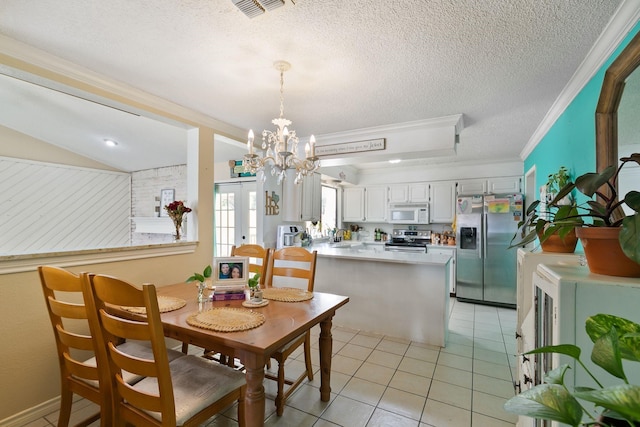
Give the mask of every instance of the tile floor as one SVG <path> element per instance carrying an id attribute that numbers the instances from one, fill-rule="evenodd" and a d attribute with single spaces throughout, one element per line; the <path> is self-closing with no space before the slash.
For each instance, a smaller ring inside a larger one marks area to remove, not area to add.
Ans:
<path id="1" fill-rule="evenodd" d="M 460 302 L 451 298 L 450 330 L 447 346 L 442 348 L 335 326 L 333 330 L 333 351 L 331 383 L 332 391 L 330 402 L 320 402 L 319 395 L 320 372 L 313 381 L 301 385 L 288 401 L 283 416 L 279 417 L 274 413 L 275 382 L 265 380 L 267 399 L 265 414 L 265 426 L 355 427 L 359 426 L 472 427 L 503 427 L 515 425 L 517 417 L 504 411 L 501 406 L 514 393 L 512 384 L 515 373 L 515 310 Z M 234 407 L 207 422 L 206 426 L 237 426 Z M 72 421 L 82 418 L 97 408 L 91 403 L 82 400 L 76 403 Z M 289 361 L 286 372 L 296 374 L 304 369 L 302 352 L 298 351 Z M 26 425 L 25 427 L 40 427 L 56 425 L 57 416 L 56 412 Z M 319 369 L 317 351 L 313 351 L 314 366 Z M 192 346 L 191 353 L 200 351 Z"/>

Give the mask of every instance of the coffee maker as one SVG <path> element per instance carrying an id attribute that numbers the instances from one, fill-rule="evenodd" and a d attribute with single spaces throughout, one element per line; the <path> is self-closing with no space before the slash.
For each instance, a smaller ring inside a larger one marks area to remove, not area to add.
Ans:
<path id="1" fill-rule="evenodd" d="M 277 228 L 276 245 L 276 249 L 280 249 L 284 247 L 289 247 L 295 245 L 295 237 L 300 231 L 299 226 L 295 225 L 279 225 Z"/>

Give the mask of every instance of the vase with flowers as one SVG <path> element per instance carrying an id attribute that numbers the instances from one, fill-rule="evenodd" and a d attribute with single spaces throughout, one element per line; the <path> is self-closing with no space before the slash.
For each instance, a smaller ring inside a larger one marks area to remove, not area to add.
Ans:
<path id="1" fill-rule="evenodd" d="M 183 220 L 185 214 L 191 212 L 192 209 L 184 205 L 184 201 L 174 201 L 169 204 L 164 206 L 164 208 L 173 222 L 175 227 L 175 239 L 180 241 L 181 235 L 181 229 Z"/>

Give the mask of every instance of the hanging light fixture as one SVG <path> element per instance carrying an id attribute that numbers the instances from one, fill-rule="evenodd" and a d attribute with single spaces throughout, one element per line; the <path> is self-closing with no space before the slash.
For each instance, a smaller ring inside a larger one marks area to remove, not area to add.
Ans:
<path id="1" fill-rule="evenodd" d="M 273 66 L 280 72 L 280 116 L 271 121 L 277 127 L 275 131 L 263 130 L 262 135 L 262 143 L 263 157 L 254 153 L 254 135 L 252 130 L 249 131 L 247 144 L 248 154 L 244 155 L 243 163 L 245 171 L 253 173 L 262 172 L 265 180 L 264 169 L 266 165 L 271 165 L 271 174 L 274 176 L 278 175 L 278 185 L 284 180 L 288 169 L 295 169 L 295 184 L 301 183 L 304 177 L 318 169 L 320 160 L 315 156 L 315 138 L 312 134 L 305 148 L 305 159 L 298 158 L 298 146 L 299 140 L 294 129 L 289 131 L 288 127 L 292 122 L 284 117 L 284 111 L 283 78 L 284 72 L 289 70 L 291 66 L 287 61 L 276 61 Z"/>

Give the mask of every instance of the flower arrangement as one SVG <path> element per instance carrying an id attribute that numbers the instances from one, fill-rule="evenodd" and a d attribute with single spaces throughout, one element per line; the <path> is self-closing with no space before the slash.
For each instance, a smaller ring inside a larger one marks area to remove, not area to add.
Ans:
<path id="1" fill-rule="evenodd" d="M 175 201 L 166 206 L 165 204 L 164 208 L 173 222 L 176 230 L 175 238 L 178 240 L 180 239 L 180 231 L 182 224 L 183 220 L 183 216 L 187 213 L 191 212 L 193 210 L 190 208 L 185 206 L 183 201 Z"/>

